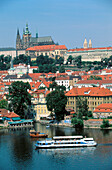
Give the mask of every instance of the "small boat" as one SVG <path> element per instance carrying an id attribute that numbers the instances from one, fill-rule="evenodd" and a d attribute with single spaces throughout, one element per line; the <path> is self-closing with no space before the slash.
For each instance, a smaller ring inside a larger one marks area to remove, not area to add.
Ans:
<path id="1" fill-rule="evenodd" d="M 49 128 L 51 126 L 47 125 L 46 124 L 46 128 Z"/>
<path id="2" fill-rule="evenodd" d="M 34 130 L 30 130 L 30 137 L 37 138 L 44 138 L 48 137 L 48 134 L 37 132 Z"/>
<path id="3" fill-rule="evenodd" d="M 52 138 L 54 139 L 47 139 L 43 141 L 37 141 L 36 145 L 35 143 L 36 148 L 40 149 L 44 149 L 57 148 L 65 148 L 80 147 L 93 147 L 97 145 L 97 143 L 92 139 L 94 138 L 83 138 L 83 136 L 56 136 L 54 137 Z"/>

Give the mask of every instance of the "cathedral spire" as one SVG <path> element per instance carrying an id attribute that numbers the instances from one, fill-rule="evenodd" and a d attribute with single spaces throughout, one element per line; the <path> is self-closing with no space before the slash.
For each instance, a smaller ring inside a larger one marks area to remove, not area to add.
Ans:
<path id="1" fill-rule="evenodd" d="M 83 45 L 84 49 L 88 48 L 87 41 L 85 37 L 84 44 Z"/>
<path id="2" fill-rule="evenodd" d="M 92 43 L 90 38 L 89 43 L 89 48 L 92 48 Z"/>
<path id="3" fill-rule="evenodd" d="M 30 34 L 28 27 L 28 23 L 26 23 L 26 27 L 25 34 Z"/>

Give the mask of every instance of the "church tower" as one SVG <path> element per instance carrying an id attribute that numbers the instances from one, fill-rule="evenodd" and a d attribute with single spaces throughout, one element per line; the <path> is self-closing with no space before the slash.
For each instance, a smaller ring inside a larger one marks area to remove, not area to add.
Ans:
<path id="1" fill-rule="evenodd" d="M 19 29 L 17 29 L 17 33 L 16 42 L 16 47 L 17 51 L 18 49 L 22 49 L 22 41 L 19 33 Z"/>
<path id="2" fill-rule="evenodd" d="M 87 42 L 86 38 L 85 38 L 83 46 L 84 49 L 88 48 Z"/>
<path id="3" fill-rule="evenodd" d="M 92 48 L 92 43 L 90 38 L 89 43 L 89 48 Z"/>
<path id="4" fill-rule="evenodd" d="M 23 44 L 23 49 L 25 49 L 29 47 L 30 47 L 30 43 L 31 33 L 30 33 L 28 28 L 28 24 L 26 24 L 26 28 L 24 32 L 23 33 L 23 40 L 22 38 Z"/>

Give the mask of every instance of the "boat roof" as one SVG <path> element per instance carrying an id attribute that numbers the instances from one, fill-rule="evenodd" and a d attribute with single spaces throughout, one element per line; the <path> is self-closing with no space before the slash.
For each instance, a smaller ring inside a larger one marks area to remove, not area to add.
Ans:
<path id="1" fill-rule="evenodd" d="M 84 138 L 84 140 L 87 140 L 85 141 L 89 140 L 93 140 L 93 138 Z"/>
<path id="2" fill-rule="evenodd" d="M 83 138 L 83 136 L 54 136 L 53 139 L 70 139 Z"/>

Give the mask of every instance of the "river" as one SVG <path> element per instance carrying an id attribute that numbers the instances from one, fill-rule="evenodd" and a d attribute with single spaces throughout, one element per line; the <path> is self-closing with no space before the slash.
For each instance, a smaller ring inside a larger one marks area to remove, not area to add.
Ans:
<path id="1" fill-rule="evenodd" d="M 66 170 L 70 170 L 74 169 L 79 170 L 112 170 L 112 130 L 89 129 L 79 130 L 75 130 L 74 128 L 64 127 L 52 127 L 46 128 L 46 126 L 38 123 L 36 123 L 34 127 L 37 131 L 39 131 L 43 133 L 48 133 L 49 137 L 57 136 L 72 135 L 82 135 L 88 137 L 93 137 L 96 142 L 98 143 L 98 147 L 82 148 L 63 149 L 59 149 L 39 150 L 35 149 L 35 144 L 37 140 L 38 139 L 33 139 L 29 137 L 29 128 L 25 128 L 17 130 L 13 130 L 9 129 L 0 130 L 0 170 L 38 170 L 62 170 L 62 169 Z"/>

